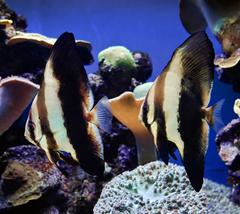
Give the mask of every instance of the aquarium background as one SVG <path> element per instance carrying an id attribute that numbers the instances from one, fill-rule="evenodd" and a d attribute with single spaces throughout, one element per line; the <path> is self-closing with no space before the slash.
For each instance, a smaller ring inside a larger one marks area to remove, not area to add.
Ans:
<path id="1" fill-rule="evenodd" d="M 145 51 L 150 55 L 153 65 L 153 74 L 149 81 L 153 81 L 157 77 L 168 61 L 176 47 L 180 45 L 189 35 L 184 29 L 179 19 L 178 0 L 171 0 L 167 1 L 161 0 L 82 0 L 20 0 L 6 0 L 9 6 L 28 20 L 28 32 L 36 32 L 51 37 L 58 37 L 62 32 L 66 31 L 73 32 L 76 38 L 91 41 L 93 48 L 93 54 L 95 61 L 92 65 L 85 67 L 88 73 L 97 71 L 97 54 L 102 50 L 110 46 L 121 45 L 125 46 L 132 51 L 138 50 Z M 226 184 L 227 169 L 218 156 L 214 142 L 215 136 L 215 132 L 211 129 L 209 143 L 209 148 L 206 159 L 205 177 L 213 180 L 217 182 Z M 215 78 L 210 105 L 223 98 L 226 100 L 223 109 L 222 119 L 226 124 L 237 117 L 233 111 L 233 103 L 238 94 L 232 91 L 232 85 L 227 85 L 219 81 Z M 221 52 L 220 46 L 212 34 L 208 30 L 208 34 L 214 45 L 216 54 Z"/>

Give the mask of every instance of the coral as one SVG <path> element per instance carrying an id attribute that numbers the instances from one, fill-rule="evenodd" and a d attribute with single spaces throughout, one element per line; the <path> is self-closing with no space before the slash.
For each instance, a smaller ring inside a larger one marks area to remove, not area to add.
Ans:
<path id="1" fill-rule="evenodd" d="M 89 74 L 88 75 L 89 83 L 90 83 L 92 91 L 94 95 L 95 100 L 97 101 L 101 99 L 102 97 L 106 96 L 106 95 L 108 92 L 108 87 L 105 83 L 102 77 L 100 76 L 102 75 L 96 74 L 91 73 Z"/>
<path id="2" fill-rule="evenodd" d="M 209 201 L 207 210 L 209 214 L 210 213 L 220 213 L 236 214 L 238 213 L 240 208 L 234 204 L 234 203 L 229 200 L 229 195 L 231 191 L 231 189 L 230 188 L 223 185 L 218 184 L 212 181 L 206 179 L 205 178 L 204 183 L 202 190 L 206 195 Z"/>
<path id="3" fill-rule="evenodd" d="M 153 162 L 144 166 L 140 166 L 136 169 L 130 172 L 128 171 L 116 177 L 104 187 L 100 198 L 94 209 L 94 213 L 145 213 L 181 213 L 185 212 L 190 213 L 205 213 L 207 200 L 205 194 L 201 192 L 197 193 L 193 190 L 189 182 L 186 174 L 183 168 L 172 164 L 168 166 L 161 162 Z"/>
<path id="4" fill-rule="evenodd" d="M 227 57 L 223 54 L 219 57 L 217 56 L 214 63 L 215 63 L 216 67 L 217 76 L 219 80 L 225 83 L 231 84 L 233 86 L 233 90 L 237 92 L 240 92 L 240 83 L 239 85 L 240 79 L 240 75 L 238 71 L 239 71 L 240 67 L 240 61 L 239 63 L 240 56 L 237 60 L 232 57 L 232 60 L 230 56 L 228 59 L 224 59 Z"/>
<path id="5" fill-rule="evenodd" d="M 7 209 L 19 206 L 41 198 L 45 196 L 47 198 L 46 193 L 55 192 L 55 199 L 58 200 L 60 196 L 60 198 L 66 198 L 68 194 L 68 189 L 66 180 L 62 174 L 57 168 L 56 166 L 49 162 L 46 157 L 44 152 L 36 147 L 32 146 L 21 146 L 17 147 L 13 147 L 7 150 L 1 157 L 1 164 L 0 169 L 1 173 L 0 188 L 0 200 L 4 203 L 1 203 L 0 210 Z M 54 201 L 51 199 L 52 203 Z"/>
<path id="6" fill-rule="evenodd" d="M 46 62 L 50 55 L 52 39 L 45 37 L 41 35 L 41 39 L 45 41 L 43 44 L 33 37 L 29 36 L 22 41 L 12 45 L 6 45 L 0 46 L 0 76 L 3 78 L 13 75 L 25 77 L 29 78 L 29 80 L 37 84 L 40 84 L 42 78 L 43 72 Z M 80 42 L 78 46 L 78 50 L 81 56 L 81 58 L 84 64 L 87 65 L 91 64 L 93 61 L 93 57 L 90 51 L 91 47 L 89 43 L 89 47 L 85 47 L 85 43 Z M 47 44 L 49 39 L 50 41 L 48 46 L 45 45 L 46 42 Z"/>
<path id="7" fill-rule="evenodd" d="M 132 51 L 133 58 L 134 58 L 137 70 L 136 75 L 135 77 L 137 81 L 144 82 L 152 75 L 152 63 L 150 57 L 147 53 L 140 51 L 134 51 L 133 53 Z"/>
<path id="8" fill-rule="evenodd" d="M 218 133 L 215 140 L 217 147 L 220 156 L 227 165 L 232 169 L 236 170 L 240 170 L 240 162 L 236 163 L 236 162 L 239 158 L 240 154 L 240 119 L 234 119 Z"/>
<path id="9" fill-rule="evenodd" d="M 226 127 L 225 127 L 218 133 L 215 140 L 219 154 L 224 163 L 228 166 L 229 170 L 229 175 L 228 180 L 231 185 L 232 183 L 232 191 L 230 197 L 232 201 L 240 205 L 240 192 L 239 194 L 240 186 L 240 118 L 232 120 Z"/>
<path id="10" fill-rule="evenodd" d="M 39 86 L 24 78 L 16 77 L 11 77 L 4 79 L 0 80 L 0 119 L 1 122 L 0 127 L 0 136 L 20 117 L 22 113 L 31 102 L 38 92 Z"/>
<path id="11" fill-rule="evenodd" d="M 126 91 L 133 91 L 137 86 L 141 84 L 138 80 L 144 81 L 151 75 L 152 71 L 152 66 L 151 61 L 149 55 L 143 52 L 137 51 L 132 53 L 124 47 L 117 46 L 106 49 L 99 53 L 99 71 L 95 74 L 88 74 L 89 81 L 96 101 L 100 99 L 104 96 L 107 96 L 109 98 L 115 98 L 119 95 Z M 119 149 L 122 142 L 132 151 L 136 151 L 136 140 L 130 131 L 117 120 L 113 120 L 112 127 L 112 134 L 103 133 L 103 138 L 105 153 L 105 159 L 113 168 L 117 167 L 116 168 L 117 173 L 122 172 L 122 168 L 118 162 L 118 154 L 124 154 L 122 153 L 118 153 L 118 149 Z M 134 156 L 130 156 L 126 155 L 132 163 L 130 169 L 137 167 L 136 156 L 136 152 Z M 140 89 L 137 89 L 137 93 L 144 94 L 144 97 L 147 92 L 148 88 L 144 86 Z"/>
<path id="12" fill-rule="evenodd" d="M 214 32 L 221 43 L 223 49 L 226 54 L 230 55 L 235 52 L 237 48 L 240 48 L 240 13 L 237 11 L 235 11 L 234 15 L 226 18 L 219 19 L 214 29 Z"/>
<path id="13" fill-rule="evenodd" d="M 9 213 L 24 212 L 28 213 L 35 209 L 37 214 L 50 213 L 67 213 L 72 214 L 76 213 L 87 214 L 91 213 L 100 195 L 103 185 L 116 175 L 110 167 L 106 167 L 108 172 L 101 178 L 95 176 L 91 176 L 84 172 L 79 165 L 70 165 L 62 161 L 59 162 L 57 166 L 49 162 L 43 150 L 31 145 L 32 146 L 19 146 L 8 149 L 0 158 L 0 213 L 5 212 Z"/>
<path id="14" fill-rule="evenodd" d="M 240 117 L 240 99 L 236 99 L 234 105 L 233 109 L 236 114 Z"/>
<path id="15" fill-rule="evenodd" d="M 137 159 L 136 154 L 136 149 L 134 147 L 130 147 L 126 145 L 123 144 L 119 146 L 118 150 L 118 154 L 116 162 L 117 163 L 120 165 L 118 167 L 120 172 L 127 171 L 125 170 L 130 170 L 134 169 L 137 165 L 136 160 Z"/>
<path id="16" fill-rule="evenodd" d="M 133 57 L 131 53 L 127 48 L 120 46 L 113 46 L 115 47 L 110 47 L 100 52 L 98 56 L 99 64 L 99 71 L 96 73 L 101 76 L 107 87 L 105 94 L 110 98 L 116 97 L 125 91 L 132 91 L 136 86 L 140 84 L 136 79 L 137 66 Z"/>
<path id="17" fill-rule="evenodd" d="M 114 47 L 110 47 L 102 51 L 98 54 L 98 60 L 100 64 L 101 67 L 109 66 L 113 68 L 127 69 L 130 70 L 134 71 L 136 69 L 136 65 L 133 57 L 130 51 L 126 48 L 122 46 L 112 46 Z M 103 72 L 104 75 L 104 69 L 101 69 L 102 73 Z"/>
<path id="18" fill-rule="evenodd" d="M 0 0 L 0 19 L 8 19 L 13 21 L 13 23 L 14 27 L 18 30 L 25 31 L 26 27 L 27 29 L 27 24 L 26 19 L 22 16 L 21 15 L 17 15 L 15 11 L 14 11 L 8 7 L 4 0 Z"/>
<path id="19" fill-rule="evenodd" d="M 225 187 L 206 180 L 202 191 L 198 192 L 198 193 L 194 191 L 189 182 L 187 176 L 183 167 L 172 164 L 168 166 L 161 162 L 153 162 L 144 166 L 140 166 L 131 172 L 127 171 L 111 180 L 104 188 L 102 192 L 99 200 L 94 208 L 94 213 L 98 214 L 103 213 L 126 213 L 132 214 L 136 213 L 140 214 L 147 213 L 206 213 L 210 211 L 210 213 L 220 213 L 224 210 L 228 213 L 237 213 L 237 207 L 227 199 L 229 189 Z"/>
<path id="20" fill-rule="evenodd" d="M 123 125 L 119 123 L 114 119 L 113 122 L 112 130 L 110 134 L 106 133 L 103 133 L 104 151 L 104 160 L 110 164 L 113 169 L 114 169 L 116 174 L 118 174 L 125 170 L 130 170 L 136 167 L 137 165 L 137 156 L 135 140 L 133 135 L 129 129 L 128 129 Z M 127 163 L 131 163 L 130 165 Z"/>

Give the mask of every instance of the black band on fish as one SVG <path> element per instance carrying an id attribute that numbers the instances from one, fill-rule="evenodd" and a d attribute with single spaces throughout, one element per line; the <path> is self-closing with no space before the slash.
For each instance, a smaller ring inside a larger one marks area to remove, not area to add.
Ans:
<path id="1" fill-rule="evenodd" d="M 84 100 L 88 99 L 89 93 L 87 93 L 89 88 L 87 75 L 82 63 L 81 58 L 76 50 L 75 40 L 72 34 L 64 33 L 55 43 L 51 57 L 54 74 L 59 81 L 60 82 L 58 95 L 61 103 L 63 113 L 64 123 L 70 143 L 73 147 L 75 151 L 77 159 L 83 168 L 87 172 L 91 174 L 99 175 L 104 172 L 104 163 L 102 155 L 98 152 L 102 150 L 102 142 L 94 138 L 100 133 L 89 133 L 89 125 L 86 121 L 85 113 L 86 109 Z M 97 132 L 97 129 L 91 130 Z"/>

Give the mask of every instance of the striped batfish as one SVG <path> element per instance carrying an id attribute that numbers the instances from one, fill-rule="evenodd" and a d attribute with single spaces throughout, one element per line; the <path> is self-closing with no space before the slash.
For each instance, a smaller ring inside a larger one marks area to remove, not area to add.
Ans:
<path id="1" fill-rule="evenodd" d="M 204 168 L 204 160 L 208 145 L 209 128 L 208 124 L 216 129 L 220 128 L 223 124 L 220 118 L 220 113 L 223 102 L 223 100 L 208 108 L 214 75 L 214 68 L 213 64 L 214 56 L 214 51 L 212 45 L 205 32 L 199 32 L 188 38 L 174 53 L 172 58 L 163 71 L 158 77 L 149 91 L 141 108 L 139 118 L 150 132 L 152 133 L 155 145 L 157 146 L 160 158 L 167 164 L 169 160 L 169 154 L 173 154 L 176 146 L 179 150 L 183 163 L 191 183 L 196 192 L 200 190 L 203 182 Z"/>
<path id="2" fill-rule="evenodd" d="M 103 148 L 102 141 L 99 130 L 110 131 L 112 115 L 109 110 L 108 102 L 107 98 L 101 99 L 94 108 L 94 100 L 92 92 L 90 88 L 87 75 L 81 60 L 81 56 L 77 48 L 73 34 L 69 33 L 63 33 L 58 39 L 54 45 L 50 56 L 45 67 L 43 79 L 39 91 L 32 104 L 31 110 L 29 114 L 25 129 L 25 136 L 27 140 L 43 149 L 50 161 L 56 163 L 61 159 L 67 160 L 70 158 L 81 165 L 84 170 L 90 174 L 97 175 L 101 175 L 104 171 Z"/>

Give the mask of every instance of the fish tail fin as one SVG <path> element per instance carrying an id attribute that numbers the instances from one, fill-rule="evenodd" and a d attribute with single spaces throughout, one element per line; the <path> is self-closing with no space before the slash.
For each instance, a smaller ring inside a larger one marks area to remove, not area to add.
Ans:
<path id="1" fill-rule="evenodd" d="M 210 126 L 217 132 L 224 127 L 225 124 L 223 123 L 221 115 L 223 104 L 224 106 L 225 99 L 222 99 L 207 109 L 207 121 Z"/>
<path id="2" fill-rule="evenodd" d="M 90 113 L 91 114 L 93 114 L 93 118 L 91 122 L 97 126 L 100 129 L 108 133 L 110 133 L 112 125 L 112 113 L 111 113 L 109 101 L 107 97 L 103 97 L 96 105 Z"/>

